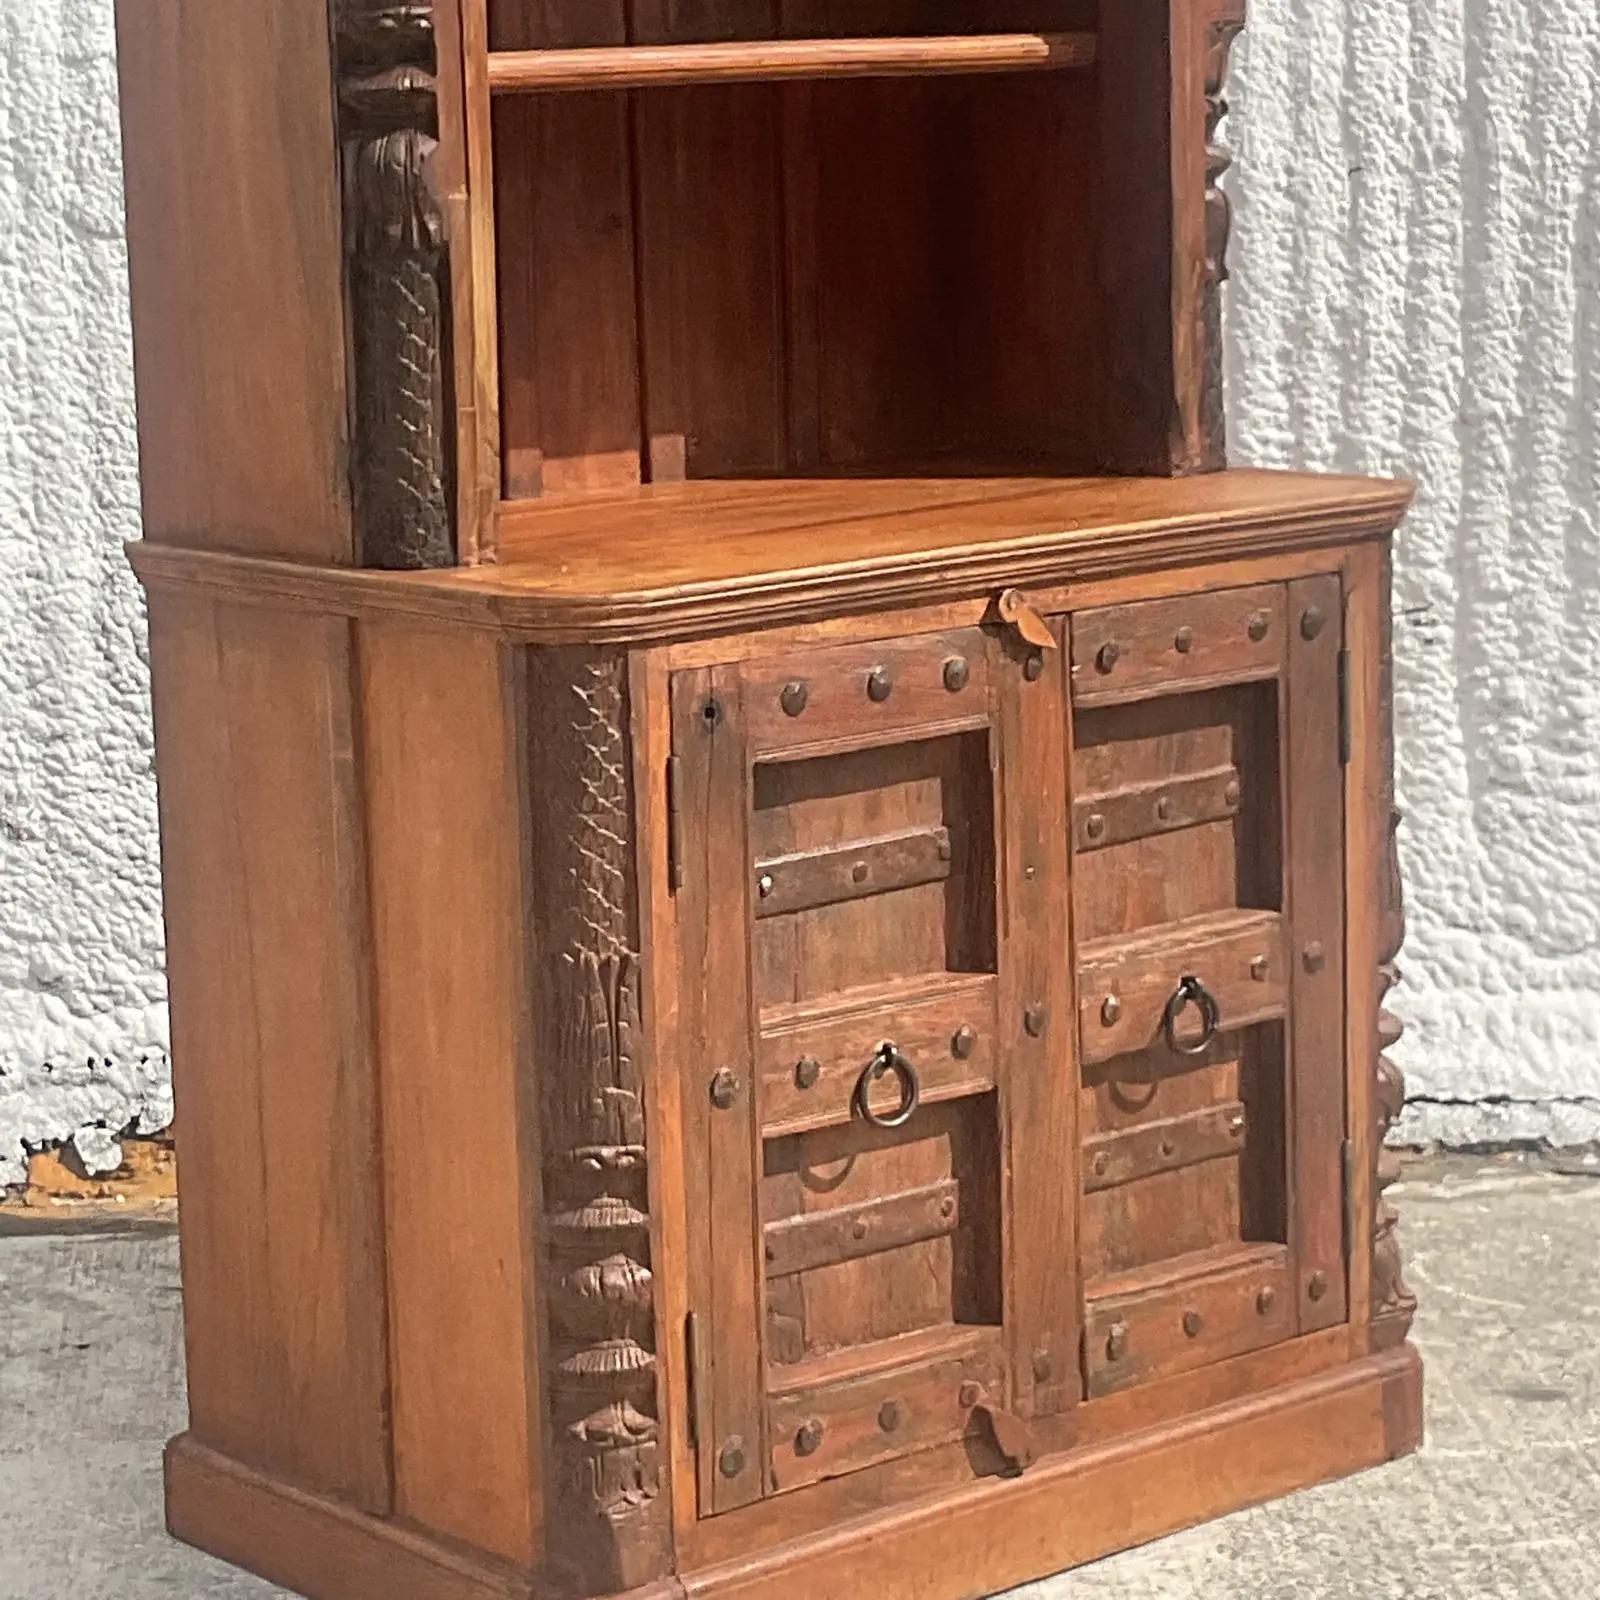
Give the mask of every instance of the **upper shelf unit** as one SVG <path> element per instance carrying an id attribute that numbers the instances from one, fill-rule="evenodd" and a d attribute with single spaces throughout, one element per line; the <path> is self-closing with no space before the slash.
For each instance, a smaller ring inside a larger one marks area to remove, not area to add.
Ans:
<path id="1" fill-rule="evenodd" d="M 821 38 L 493 51 L 488 55 L 488 84 L 492 94 L 651 87 L 681 84 L 1079 70 L 1094 65 L 1098 40 L 1092 31 L 995 33 L 922 36 Z"/>

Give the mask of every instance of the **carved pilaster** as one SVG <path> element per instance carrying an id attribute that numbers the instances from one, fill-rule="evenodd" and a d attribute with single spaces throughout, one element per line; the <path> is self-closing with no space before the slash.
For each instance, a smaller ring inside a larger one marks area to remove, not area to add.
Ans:
<path id="1" fill-rule="evenodd" d="M 437 135 L 436 57 L 431 0 L 335 0 L 339 121 L 343 171 L 344 227 L 353 350 L 352 475 L 360 562 L 386 568 L 441 567 L 454 562 L 450 508 L 445 344 L 448 334 L 444 215 L 428 178 Z"/>
<path id="2" fill-rule="evenodd" d="M 1400 1039 L 1403 1025 L 1382 1003 L 1400 977 L 1395 962 L 1405 937 L 1403 888 L 1396 836 L 1402 816 L 1393 798 L 1392 619 L 1386 567 L 1381 644 L 1380 687 L 1380 767 L 1384 789 L 1381 801 L 1386 822 L 1385 844 L 1376 887 L 1381 914 L 1380 977 L 1374 1047 L 1374 1207 L 1372 1249 L 1372 1328 L 1374 1347 L 1387 1348 L 1404 1342 L 1418 1302 L 1404 1281 L 1397 1229 L 1398 1216 L 1383 1192 L 1399 1176 L 1399 1157 L 1385 1147 L 1385 1138 L 1404 1105 L 1404 1079 L 1399 1069 L 1384 1053 Z"/>
<path id="3" fill-rule="evenodd" d="M 538 967 L 535 1025 L 542 1143 L 550 1460 L 547 1517 L 559 1577 L 586 1593 L 628 1589 L 666 1570 L 668 1534 L 660 1449 L 644 1108 L 637 903 L 633 883 L 634 824 L 627 728 L 626 663 L 622 656 L 575 649 L 535 652 L 529 670 L 529 755 L 534 796 L 534 936 Z"/>
<path id="4" fill-rule="evenodd" d="M 1232 152 L 1220 136 L 1220 126 L 1229 111 L 1224 92 L 1232 47 L 1245 22 L 1244 0 L 1221 0 L 1205 22 L 1203 44 L 1205 115 L 1204 277 L 1202 306 L 1200 424 L 1208 465 L 1220 469 L 1226 464 L 1226 437 L 1223 380 L 1222 284 L 1228 280 L 1227 252 L 1231 227 L 1231 203 L 1220 183 L 1233 162 Z"/>

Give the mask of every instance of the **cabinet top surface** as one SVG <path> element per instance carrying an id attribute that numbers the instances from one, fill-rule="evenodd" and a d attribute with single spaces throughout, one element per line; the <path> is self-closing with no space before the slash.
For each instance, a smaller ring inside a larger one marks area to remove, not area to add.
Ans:
<path id="1" fill-rule="evenodd" d="M 548 641 L 656 639 L 813 618 L 835 611 L 934 603 L 1000 586 L 1061 583 L 1152 567 L 1226 559 L 1387 534 L 1405 511 L 1413 490 L 1404 480 L 1242 469 L 1183 478 L 966 478 L 706 480 L 512 504 L 502 507 L 497 564 L 415 574 L 306 567 L 144 543 L 134 548 L 134 563 L 146 581 L 187 580 L 284 593 L 321 591 L 357 606 L 430 613 L 509 629 Z"/>

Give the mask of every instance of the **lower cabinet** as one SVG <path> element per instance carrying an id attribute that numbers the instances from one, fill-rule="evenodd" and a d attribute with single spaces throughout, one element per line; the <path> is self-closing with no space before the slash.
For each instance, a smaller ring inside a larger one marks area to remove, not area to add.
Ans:
<path id="1" fill-rule="evenodd" d="M 1025 620 L 883 640 L 680 671 L 671 676 L 670 857 L 688 1212 L 689 1404 L 702 1518 L 955 1440 L 1004 1471 L 1027 1466 L 1041 1417 L 1345 1320 L 1341 581 L 1322 576 Z"/>

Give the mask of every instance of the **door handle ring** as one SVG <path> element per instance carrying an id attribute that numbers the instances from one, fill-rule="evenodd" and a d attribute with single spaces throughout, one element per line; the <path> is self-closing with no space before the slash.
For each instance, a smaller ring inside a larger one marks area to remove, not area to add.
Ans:
<path id="1" fill-rule="evenodd" d="M 877 1128 L 891 1129 L 903 1126 L 916 1110 L 920 1099 L 920 1079 L 914 1066 L 892 1041 L 885 1041 L 880 1046 L 857 1080 L 853 1096 L 854 1109 L 866 1121 Z M 878 1113 L 868 1103 L 871 1087 L 888 1072 L 893 1072 L 899 1081 L 901 1098 L 899 1106 L 888 1113 Z"/>
<path id="2" fill-rule="evenodd" d="M 1187 1056 L 1198 1056 L 1206 1051 L 1219 1029 L 1220 1013 L 1218 1002 L 1197 976 L 1184 973 L 1162 1013 L 1162 1029 L 1168 1048 L 1175 1053 Z M 1181 1044 L 1176 1035 L 1176 1024 L 1180 1015 L 1191 1003 L 1199 1011 L 1202 1024 L 1201 1034 L 1193 1043 Z"/>

